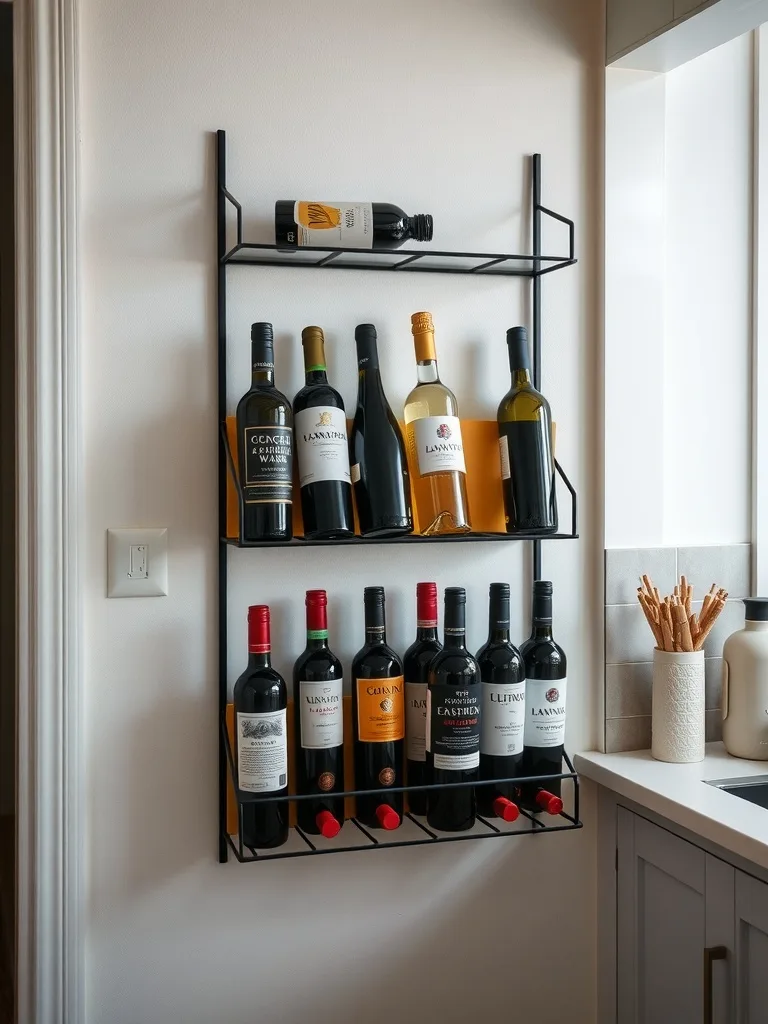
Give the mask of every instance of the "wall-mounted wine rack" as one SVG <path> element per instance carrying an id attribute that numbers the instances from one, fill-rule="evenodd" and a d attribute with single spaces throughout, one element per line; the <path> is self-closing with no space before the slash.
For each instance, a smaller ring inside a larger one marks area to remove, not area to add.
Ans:
<path id="1" fill-rule="evenodd" d="M 351 817 L 336 840 L 323 840 L 293 828 L 288 850 L 252 852 L 227 831 L 227 791 L 230 771 L 241 818 L 243 804 L 255 799 L 237 788 L 236 770 L 226 727 L 228 673 L 227 614 L 228 546 L 293 548 L 320 545 L 357 547 L 361 544 L 512 541 L 532 540 L 534 580 L 541 577 L 541 539 L 577 539 L 577 494 L 558 462 L 556 470 L 571 499 L 571 531 L 542 538 L 526 534 L 472 533 L 456 536 L 425 537 L 417 534 L 390 538 L 355 538 L 331 541 L 309 541 L 302 539 L 251 543 L 227 535 L 227 474 L 232 475 L 240 505 L 242 496 L 227 435 L 227 317 L 226 300 L 227 268 L 237 265 L 315 270 L 346 270 L 436 273 L 475 276 L 497 276 L 530 279 L 532 291 L 531 324 L 533 383 L 540 388 L 541 346 L 541 286 L 544 275 L 575 264 L 575 222 L 541 204 L 541 156 L 535 153 L 531 158 L 532 249 L 527 255 L 399 249 L 382 251 L 342 248 L 305 247 L 283 252 L 274 244 L 251 243 L 244 240 L 242 206 L 226 187 L 226 136 L 223 130 L 216 132 L 218 403 L 220 438 L 218 469 L 219 550 L 218 571 L 219 597 L 219 860 L 226 863 L 230 848 L 239 861 L 270 860 L 352 850 L 373 849 L 579 829 L 579 780 L 568 757 L 564 755 L 569 771 L 557 776 L 528 777 L 527 784 L 545 786 L 556 778 L 573 781 L 573 815 L 564 812 L 549 823 L 523 810 L 514 828 L 481 818 L 475 829 L 459 834 L 436 833 L 414 815 L 406 814 L 402 828 L 416 829 L 415 838 L 397 839 L 397 833 L 374 834 Z M 542 219 L 546 215 L 568 228 L 568 255 L 543 255 L 541 247 Z M 235 212 L 236 242 L 230 249 L 227 244 L 228 209 Z M 357 840 L 350 845 L 348 834 L 340 845 L 340 838 L 353 829 Z M 298 801 L 303 796 L 258 799 Z M 367 791 L 350 791 L 343 796 L 364 795 Z M 402 792 L 433 787 L 405 787 Z"/>

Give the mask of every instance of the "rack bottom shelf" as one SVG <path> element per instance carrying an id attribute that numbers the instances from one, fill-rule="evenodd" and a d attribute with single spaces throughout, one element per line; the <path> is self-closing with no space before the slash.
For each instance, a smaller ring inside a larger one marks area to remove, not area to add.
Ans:
<path id="1" fill-rule="evenodd" d="M 284 845 L 275 849 L 256 850 L 243 846 L 241 850 L 237 836 L 227 835 L 226 840 L 238 862 L 267 861 L 340 852 L 350 852 L 463 841 L 545 833 L 579 829 L 583 827 L 581 821 L 565 812 L 558 816 L 530 815 L 521 810 L 521 815 L 514 823 L 508 824 L 499 819 L 490 820 L 479 816 L 473 829 L 460 833 L 437 832 L 428 827 L 424 817 L 406 813 L 399 828 L 390 832 L 367 829 L 354 818 L 346 820 L 338 836 L 330 840 L 306 833 L 298 827 L 290 829 L 288 840 Z"/>

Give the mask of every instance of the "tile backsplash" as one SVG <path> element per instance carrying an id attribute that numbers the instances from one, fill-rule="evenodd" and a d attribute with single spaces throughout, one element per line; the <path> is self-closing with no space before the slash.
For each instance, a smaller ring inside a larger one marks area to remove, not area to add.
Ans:
<path id="1" fill-rule="evenodd" d="M 719 739 L 721 734 L 720 704 L 721 694 L 722 650 L 725 639 L 744 624 L 744 607 L 741 599 L 750 595 L 751 546 L 747 544 L 703 547 L 611 549 L 605 551 L 605 751 L 612 752 L 649 748 L 651 739 L 651 707 L 653 638 L 636 596 L 640 575 L 647 572 L 663 595 L 671 592 L 682 573 L 695 587 L 695 594 L 701 599 L 714 581 L 727 590 L 730 597 L 705 643 L 706 740 Z M 697 611 L 700 607 L 700 601 L 693 604 Z"/>

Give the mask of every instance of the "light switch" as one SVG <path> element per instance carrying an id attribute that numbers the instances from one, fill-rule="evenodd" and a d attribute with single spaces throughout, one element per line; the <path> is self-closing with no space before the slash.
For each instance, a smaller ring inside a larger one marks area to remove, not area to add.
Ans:
<path id="1" fill-rule="evenodd" d="M 167 528 L 157 529 L 108 529 L 108 574 L 107 597 L 132 597 L 163 596 L 167 595 L 168 577 L 167 552 Z"/>

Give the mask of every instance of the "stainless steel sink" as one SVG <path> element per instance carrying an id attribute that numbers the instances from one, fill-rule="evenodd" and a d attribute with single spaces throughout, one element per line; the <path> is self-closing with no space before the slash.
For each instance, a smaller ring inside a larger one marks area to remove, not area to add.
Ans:
<path id="1" fill-rule="evenodd" d="M 764 808 L 768 809 L 768 774 L 720 780 L 707 781 L 708 784 Z"/>

